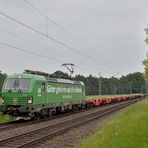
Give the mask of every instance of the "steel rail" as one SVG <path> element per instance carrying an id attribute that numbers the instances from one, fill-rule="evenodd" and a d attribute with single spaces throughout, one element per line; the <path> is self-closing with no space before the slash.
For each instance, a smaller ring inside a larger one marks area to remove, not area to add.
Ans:
<path id="1" fill-rule="evenodd" d="M 35 120 L 22 121 L 16 120 L 6 122 L 0 123 L 0 132 L 5 131 L 12 129 L 14 129 L 20 127 L 24 127 L 29 125 L 36 124 L 47 121 L 55 119 L 60 118 L 71 115 L 83 112 L 90 110 L 90 109 L 89 107 L 88 109 L 84 109 L 76 112 L 72 112 L 57 114 L 51 117 L 43 119 Z M 95 107 L 94 108 L 90 108 L 93 109 L 97 109 Z"/>
<path id="2" fill-rule="evenodd" d="M 111 113 L 119 110 L 136 102 L 142 99 L 134 99 L 136 100 L 131 100 L 117 104 L 112 107 L 106 108 L 104 110 L 100 110 L 86 115 L 82 115 L 78 117 L 60 122 L 56 124 L 50 125 L 49 126 L 38 129 L 24 134 L 22 134 L 5 139 L 0 141 L 0 146 L 7 147 L 11 146 L 19 148 L 20 147 L 29 147 L 37 144 L 44 140 L 49 139 L 57 135 L 67 131 L 72 128 L 85 124 L 91 121 L 105 116 Z"/>
<path id="3" fill-rule="evenodd" d="M 67 116 L 79 113 L 85 112 L 87 111 L 96 109 L 98 107 L 90 107 L 92 108 L 83 109 L 75 112 L 71 112 L 59 114 L 56 115 L 45 119 L 35 120 L 31 121 L 33 120 L 29 121 L 31 120 L 27 121 L 20 121 L 22 122 L 15 120 L 6 122 L 0 123 L 0 132 L 6 131 L 17 128 L 22 127 L 24 127 L 30 125 L 37 124 L 42 122 L 51 120 L 64 117 Z M 106 106 L 104 105 L 102 105 L 98 108 L 101 108 L 102 106 L 102 108 Z M 122 102 L 120 102 L 115 103 L 118 104 Z"/>

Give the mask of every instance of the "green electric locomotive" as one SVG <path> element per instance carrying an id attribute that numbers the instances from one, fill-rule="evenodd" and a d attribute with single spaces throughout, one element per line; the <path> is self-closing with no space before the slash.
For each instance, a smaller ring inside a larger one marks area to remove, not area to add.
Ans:
<path id="1" fill-rule="evenodd" d="M 3 105 L 1 108 L 1 112 L 2 110 L 3 114 L 8 114 L 14 117 L 26 119 L 27 118 L 37 118 L 49 116 L 55 113 L 65 111 L 71 110 L 75 110 L 83 107 L 84 103 L 85 95 L 85 85 L 82 83 L 84 82 L 69 80 L 70 79 L 53 78 L 47 73 L 45 73 L 37 71 L 25 70 L 25 72 L 21 74 L 16 74 L 8 76 L 5 81 L 2 90 L 2 99 Z"/>

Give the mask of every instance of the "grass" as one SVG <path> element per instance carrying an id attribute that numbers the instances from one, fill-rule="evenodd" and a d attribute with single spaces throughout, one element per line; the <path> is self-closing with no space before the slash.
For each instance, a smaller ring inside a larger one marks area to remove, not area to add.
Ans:
<path id="1" fill-rule="evenodd" d="M 91 136 L 84 140 L 78 145 L 77 144 L 77 148 L 147 148 L 148 146 L 148 99 L 146 99 L 125 109 L 121 112 L 114 116 L 107 119 L 103 122 L 101 123 L 101 127 L 96 127 L 96 133 L 92 134 Z"/>
<path id="2" fill-rule="evenodd" d="M 12 120 L 8 115 L 0 115 L 0 123 L 5 122 Z M 0 99 L 0 105 L 2 105 L 1 98 Z"/>
<path id="3" fill-rule="evenodd" d="M 7 115 L 0 115 L 0 123 L 7 122 L 7 121 L 11 121 L 12 119 Z"/>

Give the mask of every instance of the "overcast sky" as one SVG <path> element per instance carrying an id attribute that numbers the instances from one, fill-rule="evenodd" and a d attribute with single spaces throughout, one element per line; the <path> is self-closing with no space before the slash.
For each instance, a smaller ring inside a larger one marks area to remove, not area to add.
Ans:
<path id="1" fill-rule="evenodd" d="M 31 4 L 47 16 L 49 17 L 48 22 L 48 35 L 53 38 L 67 45 L 69 48 L 64 47 L 46 37 L 39 34 L 5 17 L 0 15 L 0 70 L 9 74 L 18 73 L 22 72 L 25 69 L 30 69 L 52 73 L 57 70 L 67 71 L 64 67 L 60 67 L 62 63 L 71 63 L 75 64 L 75 74 L 80 74 L 87 75 L 91 74 L 97 77 L 100 71 L 104 77 L 105 76 L 110 77 L 120 72 L 119 76 L 138 71 L 143 72 L 144 68 L 143 69 L 142 61 L 145 57 L 148 47 L 144 42 L 145 36 L 144 27 L 146 27 L 148 23 L 148 0 L 126 0 L 122 1 L 116 0 L 28 0 Z M 46 34 L 46 24 L 45 17 L 41 16 L 38 12 L 33 9 L 23 0 L 0 0 L 0 12 L 1 12 L 26 24 L 44 34 Z M 51 23 L 50 18 L 54 21 L 68 32 L 66 33 L 52 22 Z M 2 45 L 1 43 L 6 43 L 19 49 L 16 49 Z M 71 33 L 74 37 L 73 37 L 67 33 Z M 15 35 L 19 36 L 21 38 L 17 38 Z M 32 52 L 27 54 L 26 51 Z M 81 43 L 77 41 L 81 41 Z"/>

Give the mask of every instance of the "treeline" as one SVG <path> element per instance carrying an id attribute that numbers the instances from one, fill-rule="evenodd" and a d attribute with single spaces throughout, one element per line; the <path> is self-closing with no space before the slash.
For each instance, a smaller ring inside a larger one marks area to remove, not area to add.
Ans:
<path id="1" fill-rule="evenodd" d="M 120 78 L 119 79 L 115 77 L 107 78 L 102 77 L 100 78 L 101 84 L 101 93 L 102 95 L 107 94 L 111 95 L 112 94 L 122 94 L 139 93 L 144 93 L 145 91 L 145 82 L 144 78 L 143 73 L 137 72 L 136 73 L 132 73 L 128 74 L 125 76 L 123 76 Z M 80 81 L 83 81 L 86 87 L 86 95 L 99 95 L 99 78 L 94 76 L 90 75 L 86 77 L 82 75 L 77 75 L 73 78 L 72 79 Z M 58 77 L 68 77 L 68 74 L 66 73 L 60 72 L 62 71 L 58 71 L 53 74 L 54 75 Z"/>
<path id="2" fill-rule="evenodd" d="M 7 76 L 7 74 L 3 73 L 5 74 L 1 73 L 1 70 L 0 72 L 0 96 L 1 98 L 1 94 L 2 86 L 4 81 Z"/>
<path id="3" fill-rule="evenodd" d="M 112 94 L 122 94 L 139 93 L 144 93 L 145 91 L 145 82 L 144 78 L 143 73 L 137 72 L 136 73 L 132 73 L 128 74 L 125 76 L 123 76 L 120 78 L 119 79 L 114 77 L 108 78 L 101 77 L 100 79 L 101 85 L 101 93 L 102 95 L 107 94 L 111 95 Z M 80 81 L 83 81 L 86 87 L 86 95 L 99 95 L 99 78 L 94 76 L 90 75 L 86 77 L 82 75 L 77 75 L 74 77 L 70 79 L 72 79 Z M 53 77 L 67 78 L 69 77 L 67 73 L 64 73 L 60 71 L 56 71 L 56 72 L 50 75 Z M 2 85 L 7 75 L 0 72 L 0 96 L 1 94 Z"/>

